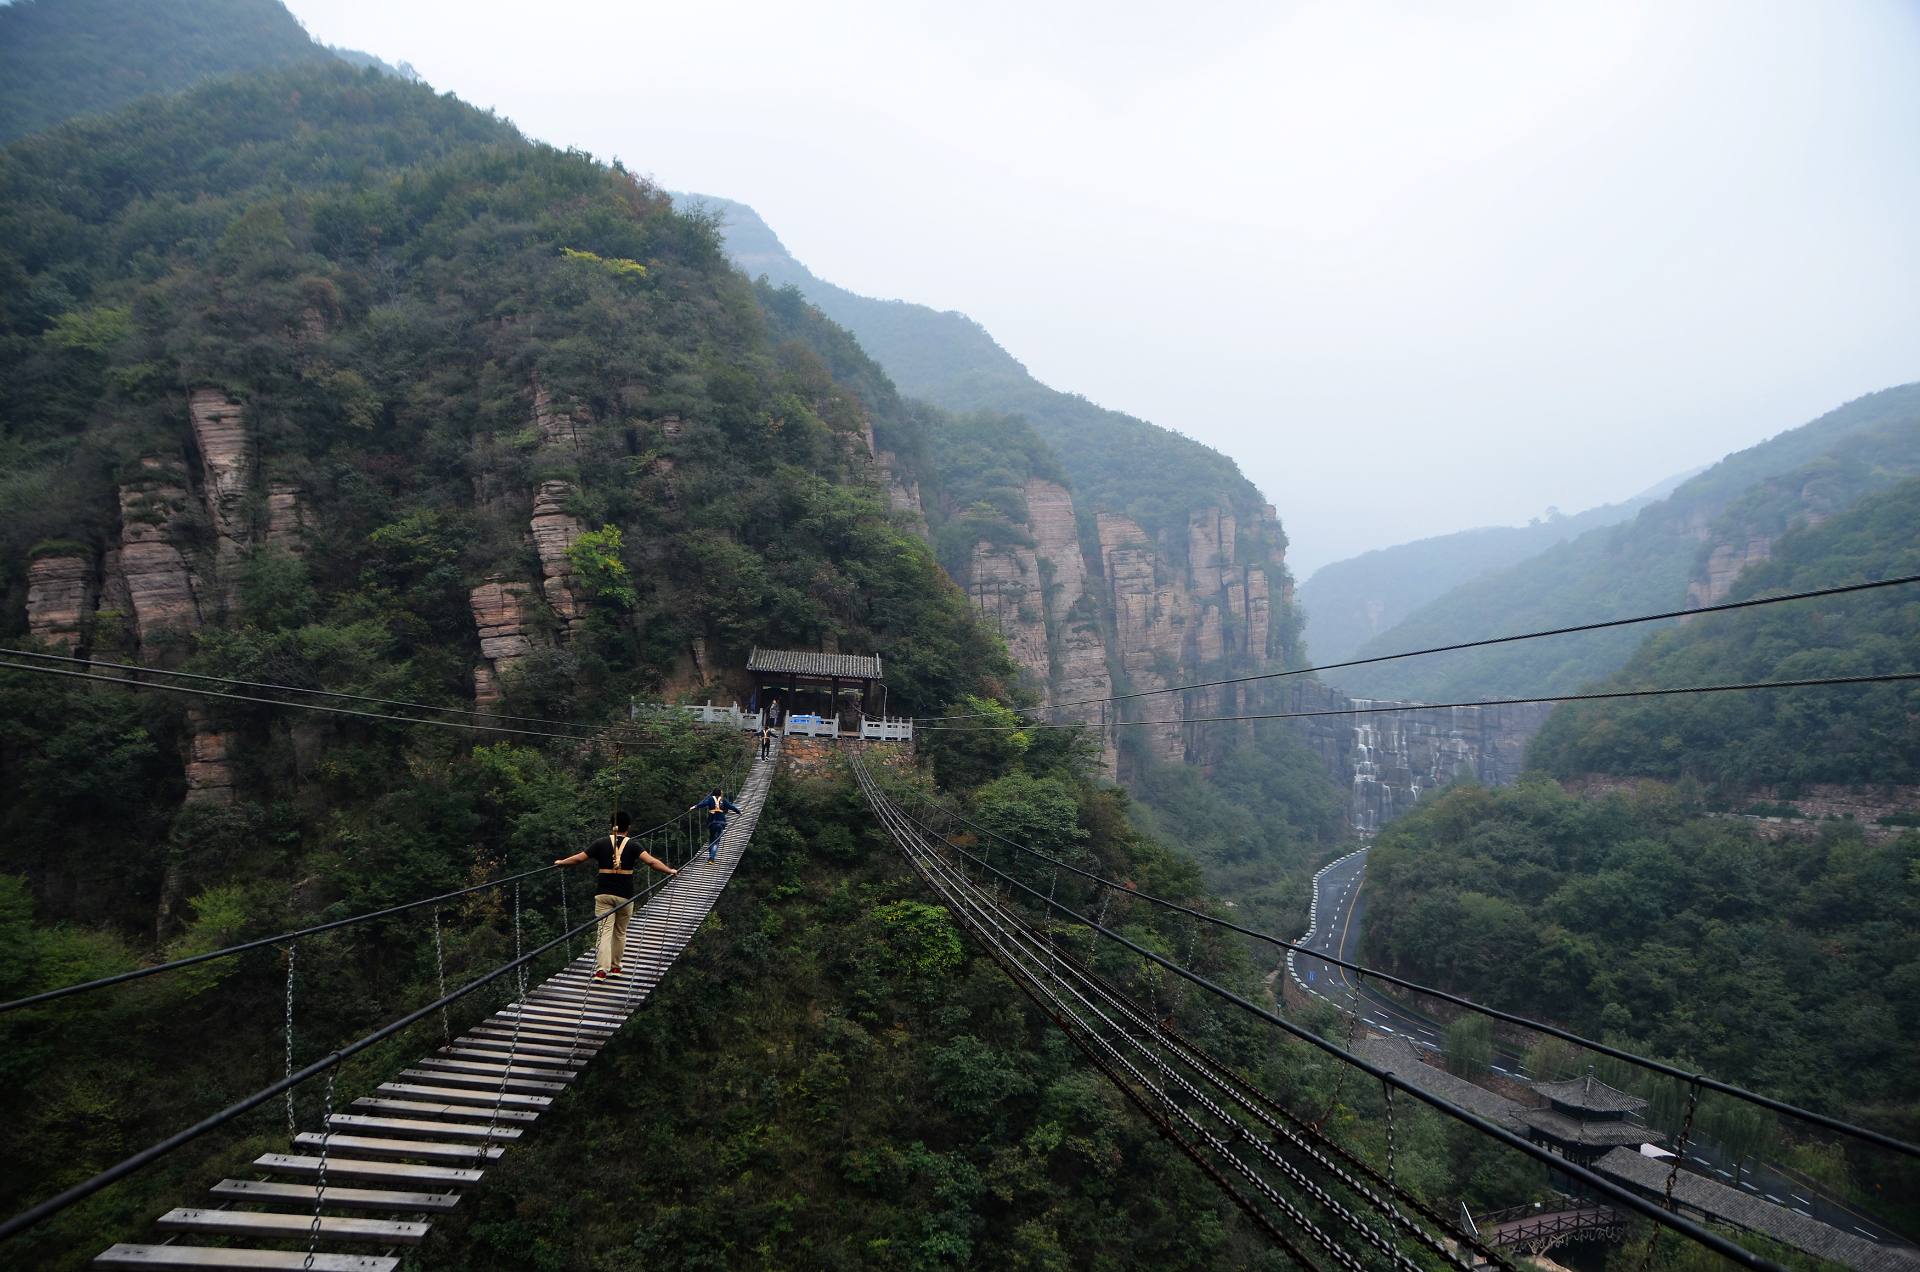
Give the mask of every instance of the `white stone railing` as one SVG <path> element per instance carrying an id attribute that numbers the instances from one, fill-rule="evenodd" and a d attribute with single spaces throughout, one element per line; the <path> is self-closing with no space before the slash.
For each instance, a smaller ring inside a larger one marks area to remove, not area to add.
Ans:
<path id="1" fill-rule="evenodd" d="M 861 737 L 866 740 L 889 741 L 911 741 L 913 737 L 913 722 L 911 718 L 863 717 L 861 719 Z"/>
<path id="2" fill-rule="evenodd" d="M 758 732 L 762 726 L 764 711 L 742 712 L 736 702 L 726 707 L 719 707 L 709 702 L 701 704 L 630 703 L 630 720 L 646 712 L 663 712 L 682 711 L 692 714 L 698 723 L 725 726 L 749 732 Z"/>

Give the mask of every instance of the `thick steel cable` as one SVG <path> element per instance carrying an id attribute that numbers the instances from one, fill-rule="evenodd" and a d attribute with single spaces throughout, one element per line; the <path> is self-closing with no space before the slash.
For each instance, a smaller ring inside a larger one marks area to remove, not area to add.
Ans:
<path id="1" fill-rule="evenodd" d="M 1677 1231 L 1741 1265 L 1770 1272 L 1785 1272 L 1782 1266 L 1657 1205 L 1600 1174 L 1549 1151 L 1362 1058 L 1197 973 L 1178 964 L 1102 925 L 1097 933 L 1176 974 L 1217 997 L 1438 1110 L 1542 1164 L 1617 1200 L 1620 1204 Z M 1044 895 L 995 867 L 986 866 L 971 852 L 950 843 L 949 848 L 985 867 L 1007 884 L 1044 902 Z M 1092 919 L 1057 901 L 1052 906 L 1073 921 L 1092 925 Z"/>
<path id="2" fill-rule="evenodd" d="M 1301 719 L 1489 707 L 1614 700 L 1773 689 L 1852 686 L 1885 683 L 1920 681 L 1920 670 L 1862 675 L 1607 691 L 1437 703 L 1402 703 L 1398 705 L 1161 720 L 1113 721 L 1109 727 L 1163 727 L 1177 725 Z M 1059 723 L 1032 722 L 1027 724 L 982 726 L 916 725 L 919 731 L 992 732 L 1023 732 L 1033 729 L 1075 729 L 1085 727 L 1081 722 Z"/>
<path id="3" fill-rule="evenodd" d="M 244 942 L 217 950 L 49 990 L 1 1004 L 0 1014 L 84 992 L 95 990 L 161 973 L 231 956 L 278 943 L 291 942 L 312 935 L 395 915 L 511 883 L 558 868 L 549 865 L 476 885 L 363 914 Z"/>
<path id="4" fill-rule="evenodd" d="M 1253 1147 L 1259 1155 L 1325 1209 L 1329 1209 L 1383 1253 L 1412 1267 L 1411 1262 L 1380 1234 L 1362 1222 L 1283 1157 L 1271 1145 L 1252 1136 L 1241 1122 L 1228 1114 L 1178 1070 L 1167 1066 L 1165 1059 L 1115 1021 L 1079 989 L 1068 984 L 1058 969 L 1046 974 L 1039 969 L 1046 963 L 1057 969 L 1061 961 L 1047 954 L 1047 942 L 997 900 L 990 900 L 951 863 L 946 861 L 923 835 L 900 829 L 910 824 L 899 807 L 883 800 L 886 806 L 880 814 L 911 861 L 914 853 L 907 843 L 918 843 L 930 864 L 937 864 L 953 889 L 972 896 L 974 906 L 998 917 L 988 920 L 1026 948 L 1024 962 L 1032 964 L 1035 977 L 1051 974 L 1061 986 L 1148 1058 L 1162 1074 L 1163 1084 L 1168 1077 L 1233 1133 Z M 1137 1004 L 1068 958 L 1065 962 L 1078 981 L 1134 1022 L 1144 1035 L 1154 1037 L 1161 1051 L 1176 1052 L 1161 1030 Z M 1444 1255 L 1444 1247 L 1361 1187 L 1353 1190 L 1382 1213 L 1389 1223 L 1407 1226 L 1411 1234 Z M 1229 1086 L 1188 1056 L 1182 1061 L 1208 1083 L 1250 1112 L 1256 1111 L 1237 1098 Z M 922 876 L 952 903 L 954 892 L 941 887 L 922 869 Z M 865 790 L 873 784 L 862 763 L 859 772 Z M 1161 1099 L 1171 1101 L 1163 1086 L 1155 1090 Z M 1318 1158 L 1319 1166 L 1339 1172 L 1328 1163 Z M 1265 1118 L 1271 1130 L 1280 1130 Z M 1341 1182 L 1353 1186 L 1349 1178 Z"/>
<path id="5" fill-rule="evenodd" d="M 1112 703 L 1165 694 L 1262 681 L 1531 640 L 1739 610 L 1854 593 L 1920 582 L 1920 573 L 1881 580 L 1715 604 L 1694 609 L 1682 609 L 1506 635 L 1313 666 L 1201 682 L 1106 697 L 1077 700 L 1051 704 L 1039 710 L 1052 711 L 1069 707 Z M 915 723 L 977 717 L 986 713 L 973 713 L 917 718 Z M 1030 710 L 1018 714 L 1038 714 Z"/>
<path id="6" fill-rule="evenodd" d="M 1296 1225 L 1350 1270 L 1360 1267 L 1356 1259 L 1234 1155 L 1219 1138 L 1204 1130 L 1192 1115 L 1152 1082 L 1107 1039 L 1086 1022 L 1037 976 L 1023 975 L 1013 954 L 985 930 L 927 872 L 910 851 L 905 854 L 927 885 L 948 900 L 949 904 L 1016 981 L 1039 1001 L 1042 994 L 1054 1004 L 1053 1009 L 1041 1004 L 1084 1050 L 1089 1050 L 1089 1040 L 1104 1049 L 1114 1062 L 1133 1076 L 1134 1084 L 1127 1083 L 1106 1064 L 1100 1064 L 1125 1094 L 1137 1104 L 1220 1185 L 1237 1204 L 1306 1266 L 1312 1266 L 1298 1253 L 1272 1219 L 1253 1206 L 1198 1155 L 1193 1146 L 1172 1132 L 1170 1124 L 1151 1109 L 1140 1092 L 1150 1092 L 1189 1127 Z M 983 917 L 990 906 L 996 909 L 998 904 L 976 899 L 975 903 Z M 968 887 L 975 897 L 980 897 L 979 889 Z M 1077 1030 L 1067 1022 L 1069 1018 L 1079 1025 Z"/>
<path id="7" fill-rule="evenodd" d="M 1344 1150 L 1330 1137 L 1307 1129 L 1306 1124 L 1285 1110 L 1166 1024 L 1149 1018 L 1123 991 L 1073 958 L 1050 948 L 1053 965 L 1062 965 L 1112 1007 L 1158 1037 L 1160 1045 L 1266 1127 L 1269 1132 L 1284 1139 L 1350 1191 L 1364 1199 L 1391 1222 L 1441 1256 L 1465 1268 L 1466 1263 L 1396 1209 L 1392 1200 L 1375 1197 L 1366 1185 L 1321 1155 L 1313 1140 L 1347 1160 L 1384 1185 L 1388 1182 Z M 1462 1237 L 1452 1225 L 1440 1219 L 1408 1191 L 1388 1184 L 1396 1199 L 1412 1205 L 1440 1230 Z M 1038 947 L 1042 938 L 1015 915 L 1005 914 L 1016 931 L 1023 931 L 1027 945 Z M 925 846 L 925 834 L 913 836 Z M 1498 1262 L 1488 1251 L 1489 1262 Z M 895 804 L 895 813 L 905 813 Z"/>
<path id="8" fill-rule="evenodd" d="M 1112 892 L 1118 892 L 1307 957 L 1431 997 L 1517 1027 L 1543 1033 L 1639 1067 L 1763 1107 L 1768 1110 L 1911 1157 L 1920 1158 L 1920 1145 L 1804 1108 L 1602 1042 L 1591 1040 L 1550 1024 L 1481 1004 L 1456 994 L 1425 985 L 1275 936 L 1117 882 L 1007 837 L 923 796 L 923 801 L 948 814 L 955 821 L 1054 866 L 1068 870 Z M 903 808 L 903 815 L 931 834 L 941 833 Z"/>
<path id="9" fill-rule="evenodd" d="M 49 990 L 0 1004 L 0 1014 L 76 994 L 107 987 L 156 974 L 235 955 L 276 943 L 291 942 L 307 936 L 398 914 L 522 880 L 560 868 L 548 865 L 476 885 L 363 914 L 257 939 L 205 953 Z M 681 813 L 644 833 L 650 834 L 670 827 L 690 814 Z"/>
<path id="10" fill-rule="evenodd" d="M 1135 1003 L 1074 967 L 1075 977 L 1113 1009 L 1131 1020 L 1144 1037 L 1154 1037 L 1159 1050 L 1153 1049 L 1067 981 L 1061 971 L 1030 971 L 1033 976 L 1049 975 L 1082 1004 L 1141 1052 L 1162 1074 L 1161 1099 L 1172 1102 L 1163 1085 L 1169 1080 L 1237 1137 L 1248 1143 L 1261 1158 L 1321 1207 L 1337 1216 L 1349 1230 L 1359 1233 L 1380 1253 L 1410 1269 L 1416 1265 L 1380 1232 L 1369 1226 L 1279 1153 L 1276 1147 L 1253 1136 L 1244 1124 L 1221 1108 L 1176 1067 L 1167 1064 L 1162 1051 L 1179 1057 L 1179 1051 L 1166 1041 L 1158 1024 Z M 943 865 L 954 889 L 973 892 L 975 906 L 995 912 L 997 924 L 1028 948 L 1023 960 L 1038 969 L 1047 959 L 1043 940 L 997 901 L 989 901 L 949 865 Z M 1181 1057 L 1185 1065 L 1237 1104 L 1227 1085 L 1216 1080 L 1205 1067 L 1189 1057 Z M 1398 1218 L 1385 1203 L 1360 1189 L 1354 1190 L 1393 1224 Z M 1412 1224 L 1414 1236 L 1444 1254 L 1444 1248 Z M 941 858 L 918 834 L 913 836 L 936 862 Z"/>
<path id="11" fill-rule="evenodd" d="M 579 935 L 591 923 L 567 932 L 505 964 L 496 967 L 457 990 L 411 1012 L 176 1133 L 128 1157 L 88 1179 L 0 1223 L 0 1240 L 17 1235 L 156 1161 L 205 1134 L 224 1125 L 389 1038 L 456 1001 L 516 972 L 520 967 Z M 633 905 L 632 897 L 622 905 Z"/>
<path id="12" fill-rule="evenodd" d="M 596 732 L 612 726 L 539 717 L 529 717 L 501 714 L 473 709 L 447 706 L 271 682 L 249 680 L 239 677 L 166 669 L 8 647 L 0 647 L 0 655 L 110 669 L 146 675 L 171 677 L 240 687 L 298 694 L 488 719 L 580 729 Z"/>
<path id="13" fill-rule="evenodd" d="M 363 719 L 386 723 L 422 725 L 475 732 L 556 739 L 577 743 L 593 742 L 594 738 L 571 734 L 447 720 L 435 720 L 293 701 L 118 677 L 0 660 L 0 668 L 118 685 L 146 690 L 253 703 Z"/>

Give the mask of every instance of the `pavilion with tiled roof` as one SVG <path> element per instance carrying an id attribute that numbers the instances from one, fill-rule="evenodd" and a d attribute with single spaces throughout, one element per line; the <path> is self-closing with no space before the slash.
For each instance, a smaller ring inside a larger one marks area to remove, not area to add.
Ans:
<path id="1" fill-rule="evenodd" d="M 885 692 L 880 656 L 754 648 L 746 667 L 754 682 L 758 706 L 764 709 L 770 701 L 777 699 L 782 716 L 798 712 L 816 714 L 827 720 L 840 720 L 850 715 L 883 715 L 884 699 L 876 700 L 876 689 Z"/>
<path id="2" fill-rule="evenodd" d="M 1607 1085 L 1589 1071 L 1585 1076 L 1564 1081 L 1534 1083 L 1531 1090 L 1548 1100 L 1547 1107 L 1526 1109 L 1522 1114 L 1529 1138 L 1580 1164 L 1589 1164 L 1616 1147 L 1659 1141 L 1664 1137 L 1629 1118 L 1649 1106 L 1647 1100 Z"/>

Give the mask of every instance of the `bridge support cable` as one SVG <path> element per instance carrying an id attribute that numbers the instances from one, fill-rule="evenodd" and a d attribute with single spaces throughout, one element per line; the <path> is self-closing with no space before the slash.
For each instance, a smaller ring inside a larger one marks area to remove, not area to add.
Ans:
<path id="1" fill-rule="evenodd" d="M 1078 706 L 1102 705 L 1104 715 L 1104 706 L 1147 697 L 1314 674 L 1330 670 L 1345 669 L 1406 659 L 1669 620 L 1690 619 L 1720 613 L 1837 596 L 1911 584 L 1920 582 L 1920 575 L 1905 575 L 1891 578 L 1715 604 L 1695 608 L 1660 612 L 1506 635 L 1313 666 L 1286 669 L 1095 698 L 1055 702 L 1036 711 L 1019 711 L 1030 717 Z M 955 719 L 981 718 L 985 713 L 971 712 L 944 716 L 916 718 L 916 723 L 929 723 Z"/>
<path id="2" fill-rule="evenodd" d="M 506 1044 L 507 1059 L 487 1058 L 489 1030 L 506 1025 L 544 1036 L 550 1015 L 541 1002 L 544 988 L 520 995 L 453 1045 L 440 1048 L 441 1059 L 430 1057 L 417 1063 L 422 1067 L 402 1074 L 408 1081 L 384 1084 L 381 1091 L 406 1097 L 405 1101 L 373 1100 L 370 1106 L 388 1112 L 383 1106 L 404 1103 L 408 1113 L 432 1108 L 438 1116 L 450 1116 L 454 1105 L 475 1108 L 490 1119 L 487 1127 L 452 1132 L 459 1141 L 479 1137 L 479 1149 L 432 1144 L 419 1129 L 423 1123 L 400 1120 L 412 1138 L 371 1139 L 339 1133 L 342 1118 L 327 1111 L 319 1134 L 294 1134 L 295 1147 L 317 1147 L 319 1159 L 267 1155 L 259 1164 L 283 1167 L 280 1173 L 319 1175 L 320 1198 L 333 1191 L 326 1186 L 329 1157 L 334 1146 L 361 1149 L 370 1155 L 404 1161 L 412 1157 L 434 1163 L 493 1160 L 501 1154 L 490 1141 L 518 1136 L 519 1131 L 499 1127 L 502 1118 L 533 1116 L 525 1112 L 508 1112 L 549 1105 L 552 1097 L 533 1093 L 551 1090 L 557 1094 L 574 1075 L 570 1072 L 513 1064 L 520 1054 L 518 1041 Z M 489 986 L 503 981 L 511 988 L 524 984 L 525 968 L 555 949 L 571 950 L 572 941 L 597 929 L 597 917 L 570 928 L 532 950 L 515 950 L 517 956 L 381 1027 L 130 1156 L 66 1190 L 0 1222 L 0 1241 L 16 1236 L 161 1159 L 176 1150 L 282 1096 L 314 1078 L 325 1075 L 330 1088 L 345 1061 L 399 1034 Z M 742 794 L 742 807 L 751 813 L 738 818 L 726 837 L 732 848 L 713 869 L 690 874 L 684 885 L 678 876 L 653 884 L 623 904 L 636 910 L 661 888 L 701 893 L 700 920 L 704 918 L 728 880 L 755 826 L 777 760 L 760 761 Z M 672 934 L 662 935 L 645 924 L 643 934 L 630 929 L 627 956 L 641 955 L 636 967 L 651 961 L 653 974 L 628 992 L 648 993 L 699 925 L 686 923 L 683 910 Z M 440 1165 L 383 1165 L 360 1161 L 353 1164 L 360 1176 L 385 1182 L 413 1180 L 456 1185 L 478 1181 L 481 1171 L 446 1170 Z M 140 1266 L 171 1261 L 149 1252 L 168 1247 L 116 1247 L 95 1261 L 99 1266 Z M 358 1261 L 323 1255 L 311 1267 L 392 1268 L 398 1260 Z M 170 1224 L 177 1229 L 235 1232 L 242 1228 L 208 1229 L 196 1218 L 211 1211 L 176 1211 L 161 1222 L 164 1228 L 178 1215 L 196 1216 Z M 438 897 L 304 931 L 324 930 L 446 899 Z M 608 1035 L 627 1017 L 593 1010 L 596 1034 Z M 549 866 L 445 895 L 456 896 L 545 873 L 556 868 Z M 352 1225 L 371 1221 L 328 1219 L 322 1226 L 324 1235 L 359 1232 Z M 667 835 L 695 814 L 684 813 L 646 833 Z M 575 959 L 547 984 L 570 982 L 582 959 Z M 542 1064 L 583 1064 L 576 1056 L 541 1055 Z M 589 983 L 581 988 L 584 1015 L 587 997 L 597 996 L 604 983 Z M 280 940 L 285 936 L 249 943 L 218 954 L 236 952 Z M 349 1116 L 343 1124 L 351 1127 L 384 1119 Z M 260 1200 L 270 1194 L 243 1193 L 241 1199 Z M 271 1252 L 257 1252 L 268 1261 L 247 1266 L 271 1266 Z M 286 1235 L 255 1223 L 254 1229 L 272 1235 Z M 439 1103 L 426 1103 L 411 1098 L 425 1093 Z M 240 1181 L 226 1181 L 244 1191 L 248 1186 Z M 303 1216 L 298 1236 L 308 1232 Z M 246 1215 L 247 1222 L 268 1217 Z M 430 1199 L 435 1194 L 407 1194 Z M 664 961 L 652 956 L 665 951 Z M 570 988 L 565 1001 L 574 1002 Z M 353 1201 L 342 1201 L 351 1210 Z"/>
<path id="3" fill-rule="evenodd" d="M 915 870 L 989 953 L 1115 1084 L 1118 1089 L 1153 1121 L 1162 1134 L 1189 1156 L 1241 1210 L 1302 1267 L 1313 1270 L 1318 1266 L 1295 1245 L 1285 1230 L 1224 1173 L 1221 1166 L 1201 1150 L 1203 1146 L 1268 1197 L 1301 1230 L 1352 1272 L 1361 1267 L 1348 1251 L 1284 1199 L 1218 1137 L 1205 1131 L 1194 1118 L 1159 1087 L 1041 977 L 1030 975 L 987 913 L 994 904 L 972 887 L 949 892 L 950 880 L 935 878 L 921 858 L 901 844 Z M 1187 1124 L 1192 1138 L 1178 1131 L 1176 1122 Z"/>
<path id="4" fill-rule="evenodd" d="M 1281 1151 L 1281 1143 L 1303 1155 L 1310 1169 L 1392 1226 L 1457 1267 L 1470 1268 L 1452 1245 L 1421 1228 L 1399 1209 L 1244 1097 L 1236 1082 L 1221 1072 L 1222 1066 L 1157 1023 L 1149 1010 L 1063 953 L 1053 941 L 989 896 L 899 816 L 899 811 L 874 789 L 860 766 L 870 799 L 914 868 L 1036 1001 L 1088 1050 L 1081 1035 L 1115 1052 L 1101 1067 L 1113 1077 L 1115 1068 L 1132 1075 L 1138 1090 L 1122 1082 L 1122 1088 L 1158 1120 L 1163 1111 L 1192 1125 L 1206 1144 L 1246 1178 L 1290 1221 L 1321 1243 L 1332 1240 L 1232 1150 L 1232 1144 L 1246 1144 L 1264 1167 L 1283 1177 L 1318 1209 L 1403 1269 L 1415 1266 L 1392 1240 L 1342 1202 Z M 1122 1045 L 1136 1051 L 1161 1079 L 1156 1085 L 1139 1066 L 1117 1053 Z M 1336 1241 L 1326 1248 L 1344 1267 L 1350 1264 L 1352 1250 Z M 1226 1109 L 1229 1102 L 1255 1115 L 1256 1127 Z M 1197 1108 L 1219 1131 L 1201 1125 L 1190 1109 Z M 1272 1236 L 1273 1224 L 1261 1221 Z"/>
<path id="5" fill-rule="evenodd" d="M 1106 895 L 1115 892 L 1240 935 L 1407 991 L 1428 996 L 1508 1025 L 1548 1035 L 1639 1068 L 1764 1108 L 1769 1111 L 1912 1158 L 1920 1158 L 1920 1145 L 1756 1092 L 1603 1042 L 1589 1039 L 1555 1025 L 1478 1003 L 1468 998 L 1310 948 L 1299 942 L 1263 932 L 1130 886 L 1013 840 L 924 795 L 920 796 L 921 816 L 901 810 L 916 826 L 947 841 L 950 835 L 931 826 L 923 810 L 931 809 L 947 819 L 949 830 L 956 823 L 1058 870 L 1066 870 L 1102 889 L 1103 916 Z"/>
<path id="6" fill-rule="evenodd" d="M 1357 1055 L 1237 993 L 1165 957 L 1057 900 L 1050 908 L 1072 921 L 1091 926 L 1096 934 L 1161 967 L 1210 994 L 1271 1025 L 1502 1144 L 1612 1200 L 1616 1204 L 1674 1230 L 1743 1267 L 1783 1272 L 1781 1266 L 1694 1222 L 1666 1211 L 1659 1203 L 1644 1198 L 1599 1173 L 1556 1154 Z M 1045 894 L 951 842 L 947 849 L 984 869 L 1012 889 L 1025 894 L 1038 904 L 1046 904 Z"/>

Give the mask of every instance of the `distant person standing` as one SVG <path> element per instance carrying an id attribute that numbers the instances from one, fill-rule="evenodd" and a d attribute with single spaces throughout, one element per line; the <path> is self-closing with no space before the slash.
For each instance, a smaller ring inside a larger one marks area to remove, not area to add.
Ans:
<path id="1" fill-rule="evenodd" d="M 725 832 L 728 813 L 740 813 L 740 809 L 724 796 L 722 788 L 717 787 L 706 797 L 687 811 L 702 811 L 707 815 L 710 838 L 707 848 L 710 862 L 717 859 L 717 846 Z"/>
<path id="2" fill-rule="evenodd" d="M 769 757 L 772 737 L 772 727 L 770 722 L 763 722 L 760 734 L 760 747 L 759 751 L 760 757 L 764 759 Z"/>
<path id="3" fill-rule="evenodd" d="M 586 849 L 554 862 L 563 867 L 592 859 L 598 868 L 594 915 L 598 923 L 595 980 L 622 974 L 620 963 L 632 910 L 634 866 L 636 862 L 671 876 L 678 872 L 645 850 L 633 846 L 628 832 L 631 820 L 625 812 L 617 812 L 607 839 L 597 840 Z"/>

